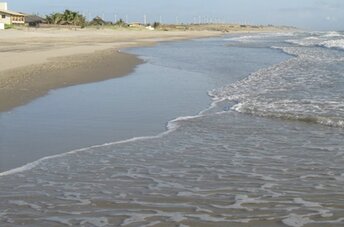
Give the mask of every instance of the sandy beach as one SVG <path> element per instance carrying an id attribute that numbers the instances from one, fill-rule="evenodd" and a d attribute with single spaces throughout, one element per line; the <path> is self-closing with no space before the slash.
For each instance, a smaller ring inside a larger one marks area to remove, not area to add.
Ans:
<path id="1" fill-rule="evenodd" d="M 120 52 L 120 49 L 128 47 L 151 45 L 157 42 L 166 41 L 197 38 L 221 35 L 221 32 L 199 31 L 155 31 L 107 30 L 85 29 L 81 30 L 53 29 L 41 29 L 37 30 L 18 30 L 0 31 L 0 112 L 7 111 L 13 108 L 24 104 L 36 98 L 46 94 L 49 90 L 73 85 L 104 80 L 125 75 L 134 70 L 135 66 L 142 62 L 136 56 Z"/>
<path id="2" fill-rule="evenodd" d="M 135 56 L 121 52 L 120 50 L 129 47 L 152 45 L 158 42 L 219 36 L 230 33 L 275 32 L 289 32 L 289 29 L 274 27 L 257 27 L 247 26 L 243 27 L 231 25 L 210 25 L 206 26 L 168 27 L 159 30 L 151 31 L 143 29 L 111 29 L 107 28 L 99 29 L 95 28 L 77 29 L 58 28 L 22 29 L 4 30 L 0 32 L 0 113 L 24 104 L 38 97 L 45 95 L 49 90 L 73 85 L 100 81 L 129 74 L 142 61 Z"/>

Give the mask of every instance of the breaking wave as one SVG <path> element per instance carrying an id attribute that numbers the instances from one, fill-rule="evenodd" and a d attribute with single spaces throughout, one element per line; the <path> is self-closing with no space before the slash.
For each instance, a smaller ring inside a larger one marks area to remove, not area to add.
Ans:
<path id="1" fill-rule="evenodd" d="M 320 41 L 322 36 L 316 37 L 313 36 L 287 42 L 298 46 L 289 45 L 283 46 L 273 46 L 294 57 L 286 61 L 268 68 L 262 69 L 252 74 L 247 78 L 230 85 L 211 91 L 210 94 L 216 100 L 225 100 L 236 103 L 232 106 L 232 110 L 259 116 L 270 117 L 314 123 L 335 127 L 344 128 L 344 98 L 343 94 L 344 84 L 344 79 L 342 75 L 344 68 L 343 62 L 344 58 L 343 52 L 327 50 L 319 47 L 321 43 L 329 48 L 338 47 L 344 44 L 343 39 L 327 41 Z M 326 36 L 326 38 L 338 37 L 340 35 L 336 33 Z"/>
<path id="2" fill-rule="evenodd" d="M 300 39 L 290 39 L 286 41 L 287 43 L 299 45 L 299 46 L 310 47 L 312 46 L 317 47 L 315 46 L 333 49 L 344 50 L 344 35 L 343 33 L 335 32 L 328 32 L 326 33 L 321 33 L 313 34 L 312 36 L 308 36 Z"/>

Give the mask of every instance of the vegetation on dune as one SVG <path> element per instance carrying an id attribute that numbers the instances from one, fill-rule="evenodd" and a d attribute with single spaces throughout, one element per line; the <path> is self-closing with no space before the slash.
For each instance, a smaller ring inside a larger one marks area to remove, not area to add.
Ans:
<path id="1" fill-rule="evenodd" d="M 156 29 L 161 25 L 160 22 L 154 22 L 153 25 L 154 28 Z"/>
<path id="2" fill-rule="evenodd" d="M 126 27 L 129 25 L 126 23 L 125 22 L 123 19 L 118 19 L 120 20 L 116 21 L 114 25 L 122 27 Z"/>
<path id="3" fill-rule="evenodd" d="M 136 29 L 144 29 L 145 27 L 148 29 L 155 28 L 152 30 L 169 31 L 173 30 L 186 31 L 188 30 L 193 31 L 220 31 L 224 32 L 237 31 L 255 30 L 259 31 L 265 29 L 274 29 L 274 26 L 270 25 L 266 26 L 260 25 L 231 24 L 215 24 L 211 23 L 191 24 L 164 24 L 157 22 L 150 24 L 143 24 L 138 22 L 130 24 L 122 19 L 120 19 L 114 22 L 106 21 L 102 18 L 98 16 L 87 22 L 86 19 L 83 15 L 78 12 L 69 10 L 68 9 L 63 12 L 57 12 L 46 16 L 46 20 L 48 24 L 57 25 L 63 25 L 78 26 L 83 27 L 87 26 L 99 28 L 106 28 L 115 29 L 119 28 Z M 281 29 L 294 29 L 289 27 L 275 27 Z"/>
<path id="4" fill-rule="evenodd" d="M 46 16 L 46 19 L 49 24 L 64 25 L 84 26 L 85 26 L 86 22 L 86 18 L 84 16 L 77 12 L 69 10 L 66 10 L 62 13 L 53 13 L 49 15 Z"/>

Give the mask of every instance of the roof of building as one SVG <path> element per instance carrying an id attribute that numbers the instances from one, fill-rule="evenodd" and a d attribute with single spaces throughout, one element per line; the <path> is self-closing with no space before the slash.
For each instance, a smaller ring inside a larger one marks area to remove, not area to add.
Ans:
<path id="1" fill-rule="evenodd" d="M 102 25 L 111 24 L 111 22 L 105 21 L 100 17 L 98 16 L 96 16 L 93 20 L 89 22 L 91 25 Z"/>
<path id="2" fill-rule="evenodd" d="M 4 10 L 0 10 L 0 13 L 8 14 L 14 16 L 23 16 L 25 15 L 14 11 Z"/>
<path id="3" fill-rule="evenodd" d="M 36 15 L 29 15 L 25 16 L 25 22 L 28 23 L 41 23 L 46 21 L 45 19 Z"/>

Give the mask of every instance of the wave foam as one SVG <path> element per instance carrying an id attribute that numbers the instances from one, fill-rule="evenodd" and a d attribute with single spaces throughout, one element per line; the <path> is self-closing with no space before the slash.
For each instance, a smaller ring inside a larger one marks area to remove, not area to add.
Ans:
<path id="1" fill-rule="evenodd" d="M 223 40 L 227 41 L 231 41 L 247 43 L 252 42 L 257 42 L 257 41 L 266 39 L 267 38 L 280 37 L 284 36 L 282 37 L 294 36 L 294 33 L 258 33 L 260 34 L 245 35 L 237 37 L 227 38 Z"/>
<path id="2" fill-rule="evenodd" d="M 230 102 L 236 103 L 231 109 L 239 112 L 251 114 L 259 116 L 301 121 L 306 122 L 319 124 L 332 127 L 344 128 L 344 103 L 342 97 L 342 79 L 341 75 L 343 69 L 341 65 L 337 63 L 342 61 L 343 56 L 342 52 L 330 52 L 320 48 L 305 48 L 293 46 L 274 46 L 273 49 L 279 49 L 294 57 L 283 62 L 258 71 L 250 75 L 246 78 L 233 84 L 215 90 L 209 93 L 216 100 L 221 100 L 226 99 Z M 320 42 L 321 38 L 314 36 L 306 38 L 302 38 L 301 42 L 308 42 L 303 45 L 310 45 Z M 344 40 L 339 40 L 325 43 L 330 47 L 344 45 Z M 298 39 L 293 43 L 298 43 Z"/>
<path id="3" fill-rule="evenodd" d="M 321 44 L 318 45 L 323 46 L 328 48 L 332 48 L 344 50 L 344 39 L 340 39 L 336 40 L 330 40 L 319 43 Z"/>
<path id="4" fill-rule="evenodd" d="M 343 37 L 343 35 L 338 32 L 334 31 L 329 31 L 331 32 L 327 32 L 327 33 L 322 36 L 324 37 Z"/>
<path id="5" fill-rule="evenodd" d="M 302 109 L 297 113 L 295 105 L 288 105 L 286 102 L 283 107 L 279 104 L 275 105 L 271 103 L 269 104 L 261 104 L 249 102 L 244 103 L 239 103 L 231 108 L 236 111 L 241 113 L 245 113 L 259 116 L 264 117 L 277 118 L 281 119 L 288 120 L 300 121 L 308 123 L 314 123 L 332 127 L 344 128 L 344 118 L 333 116 L 328 116 L 314 115 L 315 109 L 318 107 L 315 105 L 312 107 L 308 107 L 300 105 L 296 108 Z M 308 109 L 313 108 L 314 110 L 308 112 L 304 112 Z"/>
<path id="6" fill-rule="evenodd" d="M 323 47 L 327 48 L 334 49 L 344 50 L 344 35 L 341 34 L 337 32 L 328 32 L 330 33 L 322 34 L 323 35 L 316 34 L 313 36 L 311 36 L 303 38 L 286 40 L 287 43 L 294 44 L 299 46 L 308 47 L 313 47 L 311 46 L 318 47 Z"/>

